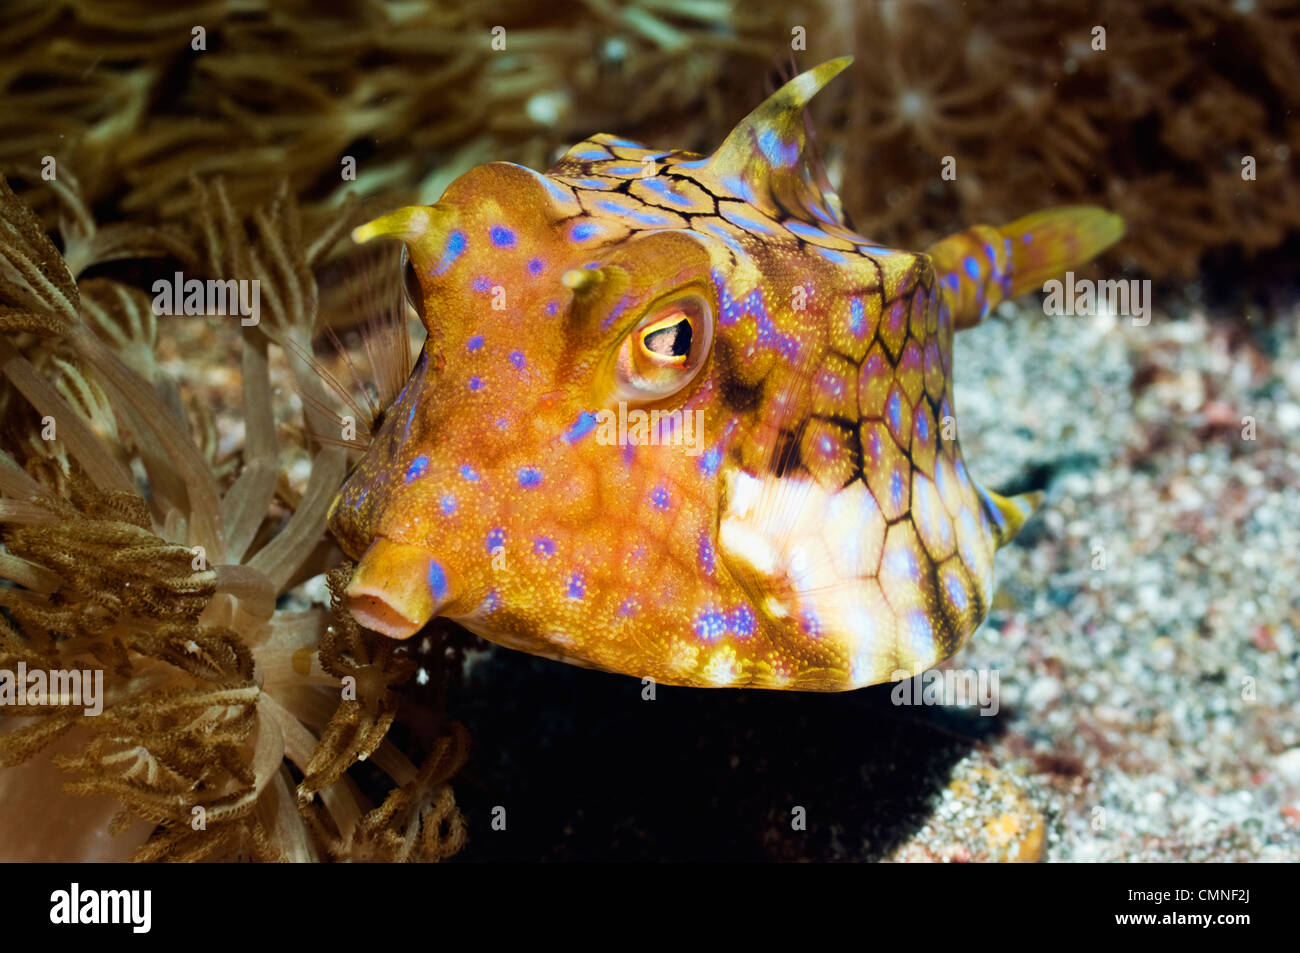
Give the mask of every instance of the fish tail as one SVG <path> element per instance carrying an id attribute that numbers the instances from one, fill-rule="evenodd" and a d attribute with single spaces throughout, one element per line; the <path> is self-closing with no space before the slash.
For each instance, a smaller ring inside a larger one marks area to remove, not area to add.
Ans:
<path id="1" fill-rule="evenodd" d="M 1033 213 L 1001 227 L 979 225 L 944 239 L 928 249 L 957 329 L 977 325 L 997 303 L 1041 287 L 1044 282 L 1091 259 L 1124 236 L 1123 218 L 1097 206 L 1064 206 Z"/>
<path id="2" fill-rule="evenodd" d="M 1119 240 L 1125 232 L 1125 221 L 1117 214 L 1096 206 L 1066 206 L 1036 212 L 997 229 L 1011 244 L 1011 267 L 1010 298 L 1041 287 L 1044 282 L 1071 268 L 1082 265 Z"/>

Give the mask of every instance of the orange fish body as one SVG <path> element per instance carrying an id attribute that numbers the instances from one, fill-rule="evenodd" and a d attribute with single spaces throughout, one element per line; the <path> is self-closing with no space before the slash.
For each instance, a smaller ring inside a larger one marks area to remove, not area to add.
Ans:
<path id="1" fill-rule="evenodd" d="M 428 340 L 410 380 L 333 507 L 331 526 L 358 566 L 348 590 L 349 608 L 361 623 L 396 638 L 410 637 L 435 615 L 449 617 L 493 642 L 546 657 L 678 685 L 843 690 L 910 676 L 954 654 L 984 618 L 993 592 L 993 551 L 1017 531 L 1033 501 L 988 493 L 967 473 L 956 436 L 951 370 L 953 331 L 978 322 L 993 305 L 1097 254 L 1122 234 L 1120 219 L 1100 209 L 1072 208 L 1040 213 L 1003 228 L 975 227 L 918 254 L 884 248 L 854 233 L 804 153 L 803 108 L 814 93 L 849 63 L 844 58 L 796 77 L 742 122 L 711 157 L 659 151 L 603 134 L 577 145 L 545 176 L 504 162 L 477 167 L 453 182 L 437 205 L 399 210 L 355 231 L 354 237 L 404 239 Z"/>

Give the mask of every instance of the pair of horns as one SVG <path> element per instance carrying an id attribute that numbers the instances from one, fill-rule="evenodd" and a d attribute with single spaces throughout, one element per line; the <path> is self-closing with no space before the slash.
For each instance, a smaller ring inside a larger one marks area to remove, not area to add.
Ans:
<path id="1" fill-rule="evenodd" d="M 697 165 L 728 191 L 771 213 L 778 209 L 808 213 L 809 221 L 842 221 L 838 198 L 810 159 L 803 112 L 813 97 L 852 62 L 852 57 L 840 57 L 794 77 L 746 117 L 731 132 L 716 151 Z M 406 242 L 418 267 L 435 266 L 447 240 L 444 211 L 435 206 L 410 206 L 393 211 L 353 230 L 352 239 L 360 244 L 377 237 L 394 237 Z"/>

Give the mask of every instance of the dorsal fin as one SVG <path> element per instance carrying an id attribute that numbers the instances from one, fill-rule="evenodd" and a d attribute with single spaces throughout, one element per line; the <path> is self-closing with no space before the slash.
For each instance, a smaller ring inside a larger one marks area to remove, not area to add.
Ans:
<path id="1" fill-rule="evenodd" d="M 786 212 L 814 225 L 830 222 L 842 224 L 839 199 L 828 187 L 811 152 L 804 124 L 804 109 L 815 94 L 852 62 L 852 57 L 841 57 L 820 65 L 791 79 L 745 118 L 732 131 L 704 165 L 724 186 L 773 217 L 782 218 Z"/>

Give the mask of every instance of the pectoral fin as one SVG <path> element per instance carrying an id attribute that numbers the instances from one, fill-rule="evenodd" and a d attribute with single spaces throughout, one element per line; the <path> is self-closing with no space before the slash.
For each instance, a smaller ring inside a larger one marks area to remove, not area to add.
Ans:
<path id="1" fill-rule="evenodd" d="M 1041 503 L 1044 495 L 1041 491 L 1028 492 L 1011 497 L 1006 497 L 981 487 L 987 514 L 991 525 L 996 546 L 1000 548 L 1012 540 Z"/>

